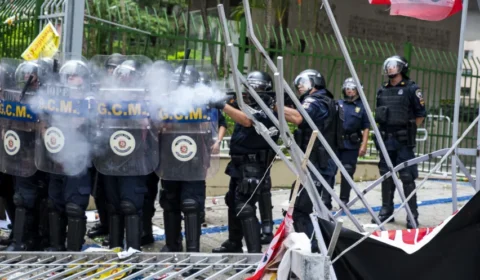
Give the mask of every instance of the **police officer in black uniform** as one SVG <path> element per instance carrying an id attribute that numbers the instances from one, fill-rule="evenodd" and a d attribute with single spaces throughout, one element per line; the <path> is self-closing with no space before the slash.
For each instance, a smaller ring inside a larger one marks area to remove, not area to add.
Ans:
<path id="1" fill-rule="evenodd" d="M 415 157 L 414 149 L 416 145 L 416 135 L 417 127 L 421 125 L 426 115 L 425 102 L 420 87 L 412 80 L 408 76 L 408 61 L 403 57 L 396 55 L 385 60 L 383 68 L 384 74 L 388 76 L 389 81 L 383 84 L 381 88 L 377 91 L 377 106 L 375 114 L 375 120 L 379 125 L 379 129 L 385 142 L 386 147 L 389 156 L 394 166 L 411 159 Z M 395 185 L 391 177 L 382 183 L 382 207 L 379 214 L 380 221 L 384 221 L 394 212 L 394 206 L 393 201 L 395 189 Z M 418 171 L 416 163 L 399 171 L 399 177 L 402 182 L 405 195 L 406 198 L 415 190 L 416 186 L 414 181 L 418 176 Z M 416 196 L 415 194 L 408 203 L 417 224 L 418 214 Z M 380 151 L 379 171 L 382 176 L 389 171 L 384 157 Z M 407 216 L 407 228 L 413 228 L 413 225 Z M 377 144 L 377 150 L 380 150 Z"/>
<path id="2" fill-rule="evenodd" d="M 185 180 L 165 178 L 161 176 L 160 204 L 164 211 L 165 238 L 166 245 L 160 250 L 163 252 L 178 252 L 183 250 L 181 231 L 181 217 L 182 211 L 184 215 L 186 246 L 186 252 L 200 252 L 201 219 L 205 211 L 206 187 L 206 180 L 200 176 L 196 176 L 195 180 Z M 186 88 L 191 88 L 192 94 L 194 94 L 194 87 L 200 80 L 200 74 L 197 69 L 190 65 L 176 68 L 173 75 L 170 89 L 174 88 L 178 85 Z M 196 136 L 190 135 L 196 139 L 200 157 L 207 156 L 200 151 L 209 150 L 211 144 L 205 141 L 210 141 L 211 139 L 202 139 L 201 133 Z M 185 124 L 185 130 L 192 129 L 192 134 L 196 134 L 199 125 L 194 124 Z M 170 136 L 174 136 L 183 134 L 182 132 L 176 133 L 173 127 L 174 131 L 170 131 Z M 167 141 L 167 134 L 163 131 L 162 141 Z M 198 166 L 199 172 L 204 173 L 202 166 Z M 201 145 L 206 145 L 210 144 L 207 148 Z M 190 174 L 184 174 L 186 178 Z M 173 129 L 167 127 L 164 129 Z"/>
<path id="3" fill-rule="evenodd" d="M 303 106 L 330 146 L 335 152 L 339 145 L 338 134 L 338 126 L 336 103 L 331 92 L 326 89 L 326 84 L 325 79 L 318 70 L 308 69 L 301 72 L 294 80 L 294 84 L 300 94 L 300 100 Z M 313 232 L 313 225 L 309 216 L 313 209 L 313 205 L 307 192 L 302 186 L 296 199 L 293 215 L 294 225 L 296 231 L 305 233 L 310 237 Z M 310 160 L 314 165 L 330 186 L 333 186 L 337 169 L 336 165 L 318 139 L 317 138 L 314 145 L 310 156 Z M 299 127 L 294 133 L 295 140 L 301 149 L 305 151 L 313 131 L 297 109 L 285 107 L 285 117 L 287 121 L 295 124 Z M 317 190 L 321 194 L 323 202 L 330 211 L 332 208 L 330 194 L 325 190 L 318 179 L 313 177 Z M 312 238 L 312 251 L 318 252 L 318 243 Z"/>
<path id="4" fill-rule="evenodd" d="M 15 215 L 13 227 L 13 241 L 5 251 L 24 251 L 43 250 L 48 244 L 48 221 L 40 210 L 46 205 L 47 197 L 48 175 L 44 172 L 35 169 L 33 174 L 21 176 L 14 176 L 15 190 L 13 201 L 15 205 Z M 21 63 L 14 72 L 14 79 L 19 89 L 25 89 L 25 94 L 24 102 L 38 93 L 41 85 L 45 83 L 52 70 L 51 66 L 43 60 L 34 60 Z M 17 154 L 24 157 L 18 159 L 20 165 L 23 166 L 21 160 L 28 160 L 33 162 L 34 158 L 31 154 L 34 150 L 35 136 L 35 130 L 22 132 L 23 149 Z M 11 100 L 20 101 L 19 95 Z"/>
<path id="5" fill-rule="evenodd" d="M 242 238 L 244 237 L 249 253 L 261 253 L 260 226 L 256 214 L 256 203 L 263 189 L 268 187 L 265 178 L 269 178 L 269 167 L 275 156 L 274 152 L 262 136 L 258 134 L 253 126 L 253 122 L 240 110 L 224 102 L 217 102 L 211 105 L 221 109 L 235 121 L 235 125 L 230 144 L 230 152 L 231 160 L 226 169 L 225 173 L 231 177 L 228 191 L 225 197 L 225 201 L 228 207 L 229 238 L 218 248 L 213 249 L 213 253 L 235 253 L 242 252 Z M 262 98 L 269 107 L 273 109 L 275 101 L 272 95 L 273 83 L 271 78 L 266 72 L 254 71 L 247 74 L 247 82 Z M 254 117 L 268 128 L 275 127 L 267 116 L 247 93 L 244 98 L 246 103 L 256 110 Z M 278 140 L 278 134 L 273 136 L 274 141 Z"/>
<path id="6" fill-rule="evenodd" d="M 155 172 L 148 175 L 147 182 L 147 186 L 148 190 L 145 196 L 144 204 L 143 209 L 143 232 L 141 242 L 142 246 L 154 243 L 154 239 L 153 235 L 152 226 L 153 226 L 152 221 L 156 210 L 154 206 L 158 191 L 159 178 Z M 174 70 L 173 66 L 166 61 L 162 60 L 156 60 L 151 66 L 148 72 L 146 80 L 147 80 L 147 83 L 157 83 L 159 79 L 167 80 L 173 74 Z M 156 85 L 158 86 L 162 86 L 162 81 Z M 151 93 L 154 95 L 156 93 Z"/>
<path id="7" fill-rule="evenodd" d="M 149 165 L 153 162 L 151 157 L 159 156 L 156 154 L 146 154 L 150 146 L 149 124 L 147 118 L 143 118 L 131 129 L 126 129 L 135 139 L 136 145 L 130 157 L 126 159 L 115 154 L 113 150 L 109 150 L 107 155 L 102 156 L 102 159 L 96 161 L 96 166 L 98 170 L 100 165 L 105 172 L 112 172 L 104 176 L 106 199 L 107 197 L 107 208 L 110 216 L 109 243 L 110 248 L 123 247 L 124 232 L 126 237 L 126 248 L 130 248 L 140 250 L 142 234 L 142 219 L 145 196 L 148 190 L 147 186 L 148 174 L 144 175 L 138 174 L 154 169 Z M 138 92 L 129 91 L 128 89 L 136 87 L 142 88 L 147 65 L 141 61 L 134 59 L 126 60 L 114 70 L 113 75 L 114 79 L 119 87 L 120 91 L 111 93 L 124 98 L 138 94 Z M 108 133 L 114 132 L 120 127 L 127 126 L 127 122 L 131 122 L 131 119 L 114 120 L 109 124 L 113 126 L 108 129 Z M 122 99 L 111 96 L 110 101 Z M 143 98 L 136 101 L 144 101 L 144 96 L 136 98 Z M 126 175 L 125 172 L 132 172 Z M 122 91 L 123 87 L 127 91 Z"/>
<path id="8" fill-rule="evenodd" d="M 102 174 L 95 170 L 94 181 L 94 186 L 92 195 L 95 201 L 95 205 L 99 216 L 99 221 L 91 228 L 87 231 L 87 236 L 92 239 L 96 237 L 109 234 L 109 218 L 107 209 L 105 192 L 104 179 Z M 108 76 L 112 75 L 115 68 L 125 61 L 127 57 L 117 53 L 115 53 L 108 57 L 104 64 L 104 68 Z M 104 241 L 104 245 L 108 244 L 108 240 Z"/>
<path id="9" fill-rule="evenodd" d="M 86 220 L 85 212 L 88 205 L 93 181 L 92 178 L 93 169 L 88 167 L 91 165 L 89 154 L 80 154 L 74 155 L 80 158 L 85 157 L 84 168 L 79 174 L 72 176 L 54 174 L 50 174 L 50 179 L 48 192 L 49 196 L 50 247 L 46 250 L 51 251 L 80 251 L 83 245 L 86 228 Z M 63 85 L 67 86 L 66 90 L 70 98 L 81 99 L 86 98 L 85 93 L 90 93 L 90 70 L 84 61 L 77 60 L 70 60 L 63 65 L 59 72 L 61 80 Z M 77 133 L 87 134 L 89 125 L 88 118 L 73 120 L 75 124 L 68 122 L 74 127 Z M 65 248 L 65 238 L 67 242 L 67 246 Z"/>
<path id="10" fill-rule="evenodd" d="M 345 120 L 343 125 L 344 129 L 344 147 L 339 150 L 339 158 L 349 175 L 353 178 L 356 168 L 358 156 L 363 156 L 366 154 L 370 123 L 362 102 L 358 94 L 358 87 L 353 78 L 350 77 L 345 80 L 342 86 L 343 98 L 337 102 L 343 107 Z M 341 180 L 340 199 L 346 205 L 349 201 L 351 187 L 342 174 Z"/>

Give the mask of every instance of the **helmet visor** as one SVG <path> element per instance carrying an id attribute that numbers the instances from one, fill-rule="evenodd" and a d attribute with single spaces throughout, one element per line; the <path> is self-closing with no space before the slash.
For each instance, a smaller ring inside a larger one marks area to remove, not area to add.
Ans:
<path id="1" fill-rule="evenodd" d="M 384 64 L 383 69 L 384 67 L 384 74 L 389 76 L 394 75 L 400 74 L 405 66 L 405 63 L 401 60 L 397 58 L 393 57 L 395 58 L 390 58 L 385 61 Z"/>

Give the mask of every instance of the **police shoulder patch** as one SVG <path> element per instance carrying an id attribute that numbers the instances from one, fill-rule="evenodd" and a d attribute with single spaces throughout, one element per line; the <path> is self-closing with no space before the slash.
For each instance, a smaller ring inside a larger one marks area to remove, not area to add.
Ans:
<path id="1" fill-rule="evenodd" d="M 420 99 L 424 98 L 423 97 L 422 93 L 420 89 L 417 89 L 416 92 L 416 96 Z"/>
<path id="2" fill-rule="evenodd" d="M 356 107 L 355 110 L 356 113 L 358 113 L 362 110 L 361 109 L 360 107 Z"/>

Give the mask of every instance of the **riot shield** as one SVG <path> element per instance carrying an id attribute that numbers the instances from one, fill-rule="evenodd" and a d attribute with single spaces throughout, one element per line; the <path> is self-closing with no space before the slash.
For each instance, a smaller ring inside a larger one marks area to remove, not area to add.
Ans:
<path id="1" fill-rule="evenodd" d="M 95 120 L 93 138 L 95 147 L 94 164 L 97 170 L 102 174 L 114 176 L 138 176 L 153 173 L 158 164 L 158 141 L 157 134 L 151 125 L 148 107 L 148 91 L 145 85 L 145 76 L 152 62 L 145 56 L 126 56 L 123 61 L 115 68 L 107 78 L 100 80 L 97 88 L 94 108 Z M 99 70 L 109 57 L 95 56 L 90 63 Z"/>
<path id="2" fill-rule="evenodd" d="M 37 169 L 34 162 L 35 144 L 35 129 L 37 118 L 28 102 L 31 95 L 26 95 L 27 91 L 34 92 L 37 81 L 37 61 L 25 62 L 12 59 L 2 59 L 0 62 L 0 126 L 1 133 L 0 164 L 0 172 L 16 176 L 25 177 L 33 176 Z M 22 79 L 30 80 L 29 84 L 22 83 Z M 18 79 L 17 83 L 16 75 Z"/>
<path id="3" fill-rule="evenodd" d="M 38 111 L 39 123 L 37 127 L 35 151 L 35 163 L 38 169 L 48 173 L 72 176 L 83 174 L 91 164 L 92 145 L 89 140 L 91 89 L 91 72 L 88 66 L 88 61 L 79 55 L 64 53 L 56 56 L 54 60 L 54 71 L 49 80 L 41 85 L 36 97 L 32 100 L 33 106 Z"/>
<path id="4" fill-rule="evenodd" d="M 174 72 L 171 79 L 163 85 L 151 84 L 150 97 L 153 124 L 159 129 L 160 163 L 156 171 L 159 177 L 164 180 L 195 181 L 204 180 L 216 174 L 219 167 L 219 153 L 212 153 L 212 148 L 216 141 L 218 133 L 218 110 L 209 108 L 206 104 L 216 96 L 221 94 L 214 86 L 216 79 L 202 79 L 211 74 L 210 64 L 203 68 L 200 61 L 169 61 L 174 67 Z"/>

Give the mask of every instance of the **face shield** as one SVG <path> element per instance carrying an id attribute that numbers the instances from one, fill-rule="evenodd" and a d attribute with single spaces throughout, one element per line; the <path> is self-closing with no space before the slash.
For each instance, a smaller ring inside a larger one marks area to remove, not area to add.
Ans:
<path id="1" fill-rule="evenodd" d="M 384 63 L 383 67 L 384 71 L 384 75 L 386 75 L 390 78 L 392 78 L 401 73 L 404 67 L 405 67 L 405 63 L 403 61 L 398 58 L 394 57 L 390 58 L 388 58 Z"/>
<path id="2" fill-rule="evenodd" d="M 27 89 L 27 91 L 32 91 L 37 90 L 39 86 L 38 75 L 38 64 L 31 62 L 26 62 L 28 63 L 21 64 L 17 69 L 15 73 L 15 77 L 16 83 L 18 88 L 23 89 L 29 82 Z"/>
<path id="3" fill-rule="evenodd" d="M 136 69 L 130 66 L 126 65 L 121 65 L 117 67 L 116 67 L 114 71 L 113 72 L 113 76 L 119 81 L 123 84 L 130 84 L 134 82 L 136 78 Z"/>
<path id="4" fill-rule="evenodd" d="M 358 89 L 357 85 L 353 79 L 346 79 L 342 86 L 342 91 L 344 95 L 344 100 L 347 101 L 353 101 L 357 99 L 358 97 Z"/>
<path id="5" fill-rule="evenodd" d="M 300 94 L 301 95 L 302 95 L 313 88 L 312 83 L 310 79 L 307 75 L 300 75 L 295 78 L 294 83 L 295 88 L 297 89 Z"/>

